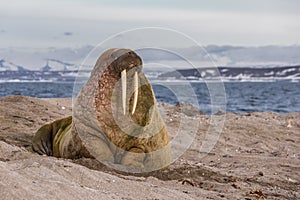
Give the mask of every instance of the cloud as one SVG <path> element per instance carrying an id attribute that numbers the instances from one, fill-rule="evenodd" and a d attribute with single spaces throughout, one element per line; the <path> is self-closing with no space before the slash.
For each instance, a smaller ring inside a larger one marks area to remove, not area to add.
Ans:
<path id="1" fill-rule="evenodd" d="M 66 36 L 72 36 L 74 34 L 71 32 L 64 32 L 63 34 Z"/>
<path id="2" fill-rule="evenodd" d="M 212 22 L 223 20 L 225 23 L 226 21 L 247 20 L 251 17 L 264 18 L 268 16 L 275 20 L 283 17 L 283 19 L 295 16 L 299 16 L 298 12 L 292 12 L 288 13 L 276 12 L 266 9 L 264 13 L 255 7 L 256 4 L 261 5 L 257 7 L 259 8 L 263 7 L 263 4 L 254 3 L 248 5 L 248 10 L 241 6 L 241 4 L 233 0 L 226 0 L 227 3 L 221 3 L 226 8 L 222 9 L 218 8 L 220 6 L 220 2 L 214 0 L 215 3 L 210 3 L 202 6 L 197 9 L 195 9 L 193 5 L 199 5 L 199 2 L 195 1 L 191 1 L 189 8 L 184 8 L 178 7 L 180 4 L 176 1 L 168 2 L 169 7 L 163 6 L 143 6 L 142 4 L 138 4 L 139 6 L 124 5 L 115 1 L 115 5 L 108 4 L 104 5 L 98 4 L 85 3 L 78 1 L 62 1 L 54 0 L 50 1 L 46 0 L 35 0 L 21 1 L 11 0 L 10 3 L 0 2 L 0 15 L 4 16 L 27 17 L 38 17 L 54 19 L 75 19 L 121 21 L 157 21 L 166 20 L 177 21 L 179 22 L 187 20 L 197 21 L 200 20 L 208 20 Z M 276 3 L 274 3 L 270 8 L 276 8 Z M 228 3 L 232 3 L 236 3 L 230 7 Z M 178 6 L 172 6 L 173 4 Z"/>
<path id="3" fill-rule="evenodd" d="M 208 1 L 202 0 L 188 0 L 183 3 L 180 1 L 161 1 L 163 6 L 159 6 L 159 1 L 154 1 L 153 3 L 135 0 L 131 0 L 125 3 L 120 1 L 100 1 L 66 0 L 62 1 L 56 0 L 31 0 L 23 1 L 12 0 L 8 1 L 0 1 L 0 23 L 8 26 L 7 30 L 12 34 L 7 38 L 0 39 L 0 46 L 10 40 L 9 44 L 13 46 L 17 40 L 11 37 L 19 37 L 21 42 L 25 42 L 24 37 L 26 37 L 30 40 L 37 38 L 40 44 L 67 30 L 65 36 L 73 36 L 74 41 L 60 41 L 60 45 L 95 44 L 112 35 L 120 31 L 140 27 L 154 26 L 170 28 L 181 31 L 194 38 L 200 43 L 205 44 L 214 44 L 255 45 L 278 44 L 283 45 L 300 44 L 300 25 L 298 21 L 300 14 L 289 0 L 284 1 L 278 0 L 267 0 L 263 2 L 256 0 L 247 3 L 234 0 L 226 0 L 222 1 L 212 0 Z M 34 41 L 29 41 L 29 44 L 34 43 Z M 53 41 L 47 41 L 48 44 Z"/>

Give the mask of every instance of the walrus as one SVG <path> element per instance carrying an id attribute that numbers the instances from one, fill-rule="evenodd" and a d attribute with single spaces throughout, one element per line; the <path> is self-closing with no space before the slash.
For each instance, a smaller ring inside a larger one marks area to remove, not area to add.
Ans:
<path id="1" fill-rule="evenodd" d="M 143 68 L 142 59 L 133 51 L 129 49 L 109 49 L 102 54 L 98 59 L 87 82 L 82 88 L 73 103 L 73 115 L 66 118 L 57 120 L 49 124 L 42 126 L 35 134 L 32 140 L 32 147 L 35 152 L 45 155 L 73 159 L 82 157 L 95 158 L 100 161 L 109 164 L 118 164 L 126 167 L 128 166 L 146 170 L 157 169 L 167 166 L 170 162 L 171 158 L 169 137 L 166 126 L 158 110 L 155 96 L 151 85 L 143 72 Z"/>

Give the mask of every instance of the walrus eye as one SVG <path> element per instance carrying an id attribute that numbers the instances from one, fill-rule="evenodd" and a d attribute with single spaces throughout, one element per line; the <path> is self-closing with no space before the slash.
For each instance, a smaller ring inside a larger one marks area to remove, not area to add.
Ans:
<path id="1" fill-rule="evenodd" d="M 126 112 L 126 105 L 127 87 L 127 82 L 126 69 L 121 72 L 121 76 L 122 92 L 122 101 L 123 113 L 125 116 Z M 134 96 L 133 103 L 132 114 L 134 114 L 136 109 L 138 98 L 138 83 L 139 85 L 138 78 L 138 74 L 139 73 L 135 72 L 133 80 L 133 86 Z"/>

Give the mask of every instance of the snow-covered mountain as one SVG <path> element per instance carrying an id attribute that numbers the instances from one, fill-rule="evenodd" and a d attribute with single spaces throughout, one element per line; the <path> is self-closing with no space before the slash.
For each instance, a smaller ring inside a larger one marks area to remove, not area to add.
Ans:
<path id="1" fill-rule="evenodd" d="M 139 50 L 141 55 L 143 59 L 150 62 L 153 61 L 157 61 L 166 60 L 175 62 L 176 61 L 180 62 L 184 58 L 185 58 L 194 63 L 200 63 L 198 64 L 202 66 L 194 66 L 197 67 L 211 67 L 206 65 L 212 65 L 209 58 L 211 58 L 217 66 L 234 67 L 266 67 L 283 66 L 300 65 L 300 46 L 273 46 L 251 47 L 225 46 L 210 45 L 203 48 L 208 53 L 206 53 L 197 47 L 191 47 L 178 49 L 174 48 L 169 51 L 152 49 L 146 50 Z M 179 68 L 189 68 L 192 66 L 179 66 Z M 204 64 L 200 64 L 201 62 Z"/>
<path id="2" fill-rule="evenodd" d="M 12 48 L 0 49 L 0 70 L 22 70 L 26 69 L 36 71 L 54 71 L 77 70 L 89 53 L 93 50 L 94 46 L 85 46 L 78 48 L 57 48 L 53 47 L 44 49 L 16 48 Z M 259 68 L 266 67 L 295 66 L 300 64 L 300 46 L 274 46 L 252 47 L 221 46 L 209 45 L 204 48 L 217 66 L 230 67 L 257 67 Z M 194 60 L 200 60 L 203 55 L 199 55 L 199 47 L 187 47 L 189 48 L 173 49 L 173 50 L 180 53 L 180 56 L 175 56 L 167 52 L 156 50 L 139 51 L 138 53 L 146 63 L 158 63 L 163 60 L 170 62 L 166 63 L 173 68 L 180 69 L 187 69 L 191 67 L 180 63 L 182 57 L 188 58 Z M 210 67 L 211 62 L 208 62 L 195 67 Z M 87 65 L 95 65 L 92 62 Z M 150 67 L 154 67 L 152 66 L 145 66 L 145 68 Z"/>
<path id="3" fill-rule="evenodd" d="M 33 71 L 44 70 L 56 71 L 71 70 L 76 70 L 80 66 L 84 59 L 93 48 L 92 46 L 86 46 L 79 48 L 75 49 L 71 48 L 54 48 L 54 47 L 43 49 L 18 48 L 0 49 L 0 60 L 2 59 L 9 63 L 13 63 L 17 66 L 22 66 L 22 67 Z M 10 68 L 13 70 L 18 70 L 15 68 Z"/>
<path id="4" fill-rule="evenodd" d="M 231 81 L 242 80 L 296 80 L 300 80 L 300 65 L 298 66 L 274 67 L 255 68 L 251 67 L 219 67 L 218 69 L 214 68 L 209 68 L 187 69 L 177 70 L 170 72 L 163 73 L 158 76 L 158 79 L 165 80 L 212 80 L 216 78 L 221 78 L 225 81 L 227 80 Z"/>
<path id="5" fill-rule="evenodd" d="M 74 64 L 67 63 L 59 60 L 53 59 L 49 59 L 45 61 L 46 64 L 42 67 L 40 69 L 34 70 L 32 71 L 74 71 L 78 70 L 78 65 Z M 30 71 L 30 70 L 22 66 L 17 65 L 12 62 L 2 59 L 0 61 L 0 71 Z"/>
<path id="6" fill-rule="evenodd" d="M 21 66 L 19 66 L 9 61 L 7 61 L 3 59 L 1 59 L 0 62 L 0 71 L 25 71 L 29 70 Z"/>
<path id="7" fill-rule="evenodd" d="M 280 66 L 285 66 L 300 65 L 300 46 L 295 45 L 291 46 L 273 46 L 251 47 L 222 46 L 211 45 L 204 48 L 211 56 L 216 63 L 219 61 L 223 61 L 222 66 L 231 67 L 266 67 L 271 66 L 269 67 Z"/>
<path id="8" fill-rule="evenodd" d="M 42 71 L 75 71 L 79 69 L 78 65 L 67 63 L 59 60 L 53 59 L 48 59 L 46 63 L 46 65 L 39 69 Z"/>

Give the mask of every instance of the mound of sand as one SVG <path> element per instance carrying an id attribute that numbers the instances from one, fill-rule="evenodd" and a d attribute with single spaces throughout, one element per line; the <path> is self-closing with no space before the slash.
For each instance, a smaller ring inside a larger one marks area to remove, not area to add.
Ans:
<path id="1" fill-rule="evenodd" d="M 226 120 L 221 136 L 211 152 L 201 160 L 199 146 L 203 140 L 203 136 L 211 122 L 211 117 L 196 111 L 193 116 L 193 109 L 189 107 L 189 113 L 181 114 L 177 106 L 171 106 L 160 103 L 160 108 L 166 111 L 166 122 L 171 136 L 180 122 L 178 118 L 183 117 L 187 120 L 197 118 L 200 122 L 200 127 L 192 146 L 175 162 L 166 169 L 146 174 L 135 176 L 116 172 L 107 168 L 95 160 L 83 158 L 76 160 L 71 160 L 40 156 L 32 152 L 30 146 L 32 136 L 39 127 L 44 124 L 71 114 L 71 99 L 42 99 L 20 96 L 0 98 L 0 193 L 1 199 L 105 199 L 255 199 L 259 198 L 274 199 L 300 199 L 300 113 L 292 113 L 281 115 L 274 113 L 268 113 L 226 114 Z"/>

